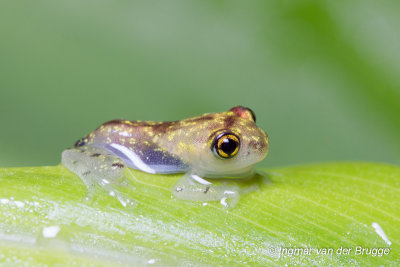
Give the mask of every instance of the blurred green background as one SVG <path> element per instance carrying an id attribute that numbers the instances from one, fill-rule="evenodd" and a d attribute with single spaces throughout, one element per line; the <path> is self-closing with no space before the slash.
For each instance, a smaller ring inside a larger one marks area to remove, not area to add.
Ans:
<path id="1" fill-rule="evenodd" d="M 39 1 L 1 1 L 0 6 L 0 166 L 54 165 L 60 161 L 61 151 L 105 121 L 116 118 L 151 120 L 177 120 L 202 113 L 224 111 L 238 104 L 250 107 L 256 112 L 258 125 L 269 133 L 271 144 L 269 157 L 261 165 L 268 166 L 288 165 L 311 162 L 349 160 L 399 163 L 400 156 L 400 1 L 394 1 L 198 1 L 81 1 L 75 0 Z"/>

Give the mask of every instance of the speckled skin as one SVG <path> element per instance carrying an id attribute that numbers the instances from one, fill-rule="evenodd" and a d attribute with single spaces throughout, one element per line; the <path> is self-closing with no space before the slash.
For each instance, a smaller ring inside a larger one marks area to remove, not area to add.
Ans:
<path id="1" fill-rule="evenodd" d="M 249 109 L 239 106 L 233 108 L 226 112 L 206 114 L 200 116 L 188 118 L 180 121 L 165 122 L 117 120 L 110 121 L 103 124 L 90 134 L 76 142 L 74 150 L 68 150 L 64 157 L 68 168 L 70 164 L 67 161 L 74 157 L 71 153 L 84 149 L 88 159 L 99 158 L 99 167 L 104 159 L 103 153 L 108 153 L 107 161 L 112 163 L 123 165 L 151 173 L 173 173 L 186 172 L 187 176 L 194 175 L 198 177 L 217 178 L 241 178 L 251 175 L 254 165 L 266 156 L 268 149 L 268 138 L 265 132 L 256 126 L 254 113 Z M 240 147 L 238 153 L 234 157 L 226 159 L 216 156 L 212 149 L 213 142 L 217 135 L 225 131 L 233 132 L 240 140 Z M 101 149 L 91 154 L 92 149 Z M 121 158 L 123 162 L 116 162 Z M 110 161 L 110 156 L 115 158 Z M 178 192 L 183 191 L 178 188 Z"/>

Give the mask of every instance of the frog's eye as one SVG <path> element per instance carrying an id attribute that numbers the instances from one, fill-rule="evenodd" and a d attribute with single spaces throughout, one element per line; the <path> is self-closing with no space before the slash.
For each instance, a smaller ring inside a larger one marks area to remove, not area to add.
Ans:
<path id="1" fill-rule="evenodd" d="M 232 133 L 222 133 L 216 137 L 213 143 L 212 148 L 215 154 L 222 158 L 230 158 L 236 155 L 239 150 L 240 146 L 240 141 L 238 137 L 234 134 Z"/>

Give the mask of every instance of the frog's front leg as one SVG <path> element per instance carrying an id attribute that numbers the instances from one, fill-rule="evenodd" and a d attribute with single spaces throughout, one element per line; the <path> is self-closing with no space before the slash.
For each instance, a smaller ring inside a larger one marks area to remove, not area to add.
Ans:
<path id="1" fill-rule="evenodd" d="M 91 146 L 83 146 L 65 150 L 62 154 L 62 164 L 66 166 L 70 170 L 79 176 L 86 186 L 88 191 L 86 199 L 91 200 L 95 192 L 97 184 L 101 186 L 112 196 L 114 196 L 125 206 L 133 201 L 131 200 L 118 190 L 118 185 L 121 185 L 123 181 L 123 174 L 125 167 L 123 160 L 104 149 Z"/>
<path id="2" fill-rule="evenodd" d="M 234 207 L 237 203 L 239 199 L 239 187 L 235 185 L 228 185 L 224 184 L 218 185 L 214 184 L 195 174 L 191 173 L 187 173 L 173 186 L 173 192 L 176 197 L 180 199 L 186 200 L 197 201 L 220 201 L 221 204 L 226 207 Z"/>

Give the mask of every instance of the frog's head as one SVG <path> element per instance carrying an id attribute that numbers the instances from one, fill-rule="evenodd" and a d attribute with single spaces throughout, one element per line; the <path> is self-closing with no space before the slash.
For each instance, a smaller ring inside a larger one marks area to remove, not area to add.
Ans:
<path id="1" fill-rule="evenodd" d="M 200 174 L 206 177 L 242 177 L 247 175 L 252 172 L 254 165 L 262 160 L 266 157 L 268 150 L 268 137 L 266 133 L 255 124 L 256 119 L 254 113 L 251 109 L 240 106 L 237 106 L 226 112 L 213 114 L 215 117 L 213 121 L 209 123 L 208 129 L 206 132 L 207 136 L 207 145 L 204 145 L 201 155 L 198 159 L 196 171 Z"/>

